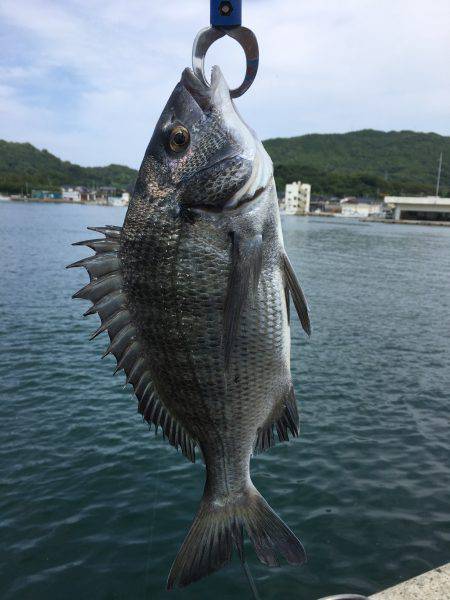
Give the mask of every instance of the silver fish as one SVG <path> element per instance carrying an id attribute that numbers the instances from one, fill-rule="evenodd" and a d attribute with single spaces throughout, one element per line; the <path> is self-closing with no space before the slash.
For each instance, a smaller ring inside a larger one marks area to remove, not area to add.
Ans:
<path id="1" fill-rule="evenodd" d="M 206 482 L 199 510 L 171 569 L 167 587 L 184 586 L 221 568 L 230 560 L 234 546 L 243 561 L 243 535 L 246 531 L 260 561 L 270 566 L 278 565 L 278 554 L 292 564 L 302 564 L 307 558 L 300 542 L 259 493 L 250 479 L 250 455 L 275 445 L 275 430 L 281 442 L 298 435 L 298 414 L 290 372 L 290 339 L 289 304 L 291 296 L 305 332 L 311 333 L 306 300 L 284 250 L 272 164 L 260 141 L 239 116 L 219 67 L 213 67 L 211 87 L 206 86 L 187 68 L 159 119 L 144 158 L 123 227 L 106 226 L 92 229 L 105 237 L 78 243 L 90 247 L 96 254 L 69 266 L 86 267 L 91 282 L 74 296 L 94 302 L 86 314 L 98 313 L 102 324 L 92 337 L 106 330 L 111 341 L 107 351 L 117 358 L 117 371 L 123 368 L 139 402 L 138 409 L 148 423 L 161 428 L 166 439 L 193 462 L 198 451 L 206 465 Z"/>

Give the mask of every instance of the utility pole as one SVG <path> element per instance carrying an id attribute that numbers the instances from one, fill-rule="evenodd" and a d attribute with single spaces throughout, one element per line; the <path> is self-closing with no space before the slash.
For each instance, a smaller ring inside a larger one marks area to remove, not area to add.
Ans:
<path id="1" fill-rule="evenodd" d="M 440 182 L 442 165 L 443 153 L 441 152 L 440 154 L 438 170 L 436 188 L 436 197 L 438 197 L 439 193 Z"/>

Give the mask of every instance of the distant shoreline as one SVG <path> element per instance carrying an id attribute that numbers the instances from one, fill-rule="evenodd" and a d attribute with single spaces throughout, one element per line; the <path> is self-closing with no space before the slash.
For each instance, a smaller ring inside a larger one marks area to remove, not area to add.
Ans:
<path id="1" fill-rule="evenodd" d="M 443 227 L 450 227 L 450 222 L 438 221 L 402 220 L 385 219 L 374 217 L 343 217 L 342 215 L 334 213 L 326 213 L 290 214 L 280 210 L 281 216 L 292 217 L 334 218 L 346 220 L 356 220 L 360 222 L 365 222 L 405 225 L 413 225 Z M 92 206 L 100 206 L 118 208 L 127 208 L 127 205 L 114 205 L 103 202 L 89 201 L 82 201 L 76 202 L 60 198 L 31 198 L 21 197 L 17 198 L 5 197 L 0 196 L 0 202 L 18 202 L 29 203 L 52 204 L 62 204 Z"/>
<path id="2" fill-rule="evenodd" d="M 118 205 L 108 204 L 107 202 L 89 201 L 82 200 L 82 201 L 75 202 L 72 200 L 61 198 L 45 198 L 11 197 L 4 197 L 0 199 L 1 201 L 12 202 L 34 203 L 49 204 L 59 204 L 82 205 L 102 206 L 109 207 L 118 207 L 122 208 L 128 205 Z"/>

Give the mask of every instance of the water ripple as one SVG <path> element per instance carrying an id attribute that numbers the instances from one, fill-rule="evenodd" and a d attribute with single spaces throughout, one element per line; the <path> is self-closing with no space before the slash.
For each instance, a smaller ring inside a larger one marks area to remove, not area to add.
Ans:
<path id="1" fill-rule="evenodd" d="M 309 556 L 308 564 L 299 570 L 285 565 L 272 571 L 257 563 L 249 547 L 249 559 L 262 599 L 314 598 L 346 591 L 369 593 L 447 562 L 450 537 L 447 494 L 450 486 L 448 407 L 449 365 L 450 230 L 446 229 L 363 224 L 330 220 L 290 218 L 283 223 L 288 251 L 301 277 L 312 309 L 313 339 L 307 342 L 293 316 L 292 372 L 301 409 L 302 437 L 254 459 L 252 469 L 255 484 L 304 542 Z M 118 378 L 112 379 L 112 360 L 98 360 L 106 341 L 86 342 L 96 318 L 82 320 L 83 304 L 70 300 L 71 293 L 86 282 L 84 273 L 62 268 L 83 255 L 83 249 L 70 247 L 87 225 L 122 224 L 123 209 L 92 207 L 4 204 L 0 204 L 0 249 L 2 264 L 0 343 L 1 350 L 0 459 L 1 476 L 0 517 L 1 554 L 0 587 L 2 599 L 36 600 L 42 598 L 163 599 L 166 574 L 197 508 L 203 485 L 203 465 L 191 465 L 143 425 L 130 392 Z M 250 597 L 237 561 L 232 566 L 185 590 L 172 592 L 172 599 Z"/>

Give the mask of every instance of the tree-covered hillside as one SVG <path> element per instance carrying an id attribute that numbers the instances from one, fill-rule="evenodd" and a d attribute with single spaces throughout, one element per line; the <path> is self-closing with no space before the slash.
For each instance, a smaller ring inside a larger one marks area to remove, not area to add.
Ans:
<path id="1" fill-rule="evenodd" d="M 39 150 L 29 143 L 17 143 L 0 140 L 0 191 L 10 193 L 19 193 L 27 187 L 29 191 L 33 188 L 42 188 L 50 190 L 65 185 L 83 185 L 93 187 L 106 186 L 125 187 L 133 185 L 137 174 L 135 170 L 125 166 L 111 164 L 104 167 L 84 167 L 61 160 L 46 150 Z"/>
<path id="2" fill-rule="evenodd" d="M 407 194 L 434 194 L 439 156 L 443 151 L 444 159 L 441 180 L 441 193 L 450 195 L 450 138 L 433 133 L 418 133 L 410 131 L 386 132 L 371 130 L 364 130 L 343 134 L 313 134 L 290 138 L 281 138 L 266 140 L 264 144 L 274 163 L 277 184 L 280 190 L 287 182 L 299 179 L 311 183 L 315 193 L 347 195 Z"/>
<path id="3" fill-rule="evenodd" d="M 352 195 L 377 197 L 386 194 L 434 194 L 439 155 L 442 151 L 444 156 L 441 180 L 441 195 L 450 195 L 450 138 L 433 133 L 418 133 L 409 131 L 387 132 L 364 130 L 343 134 L 313 134 L 290 138 L 280 138 L 267 140 L 263 143 L 274 161 L 275 175 L 279 191 L 283 190 L 285 184 L 292 181 L 301 180 L 312 184 L 313 193 L 339 196 Z M 61 160 L 45 150 L 39 150 L 30 144 L 0 141 L 0 192 L 19 193 L 27 187 L 51 189 L 62 185 L 111 186 L 124 187 L 133 186 L 137 172 L 129 167 L 117 165 L 102 167 L 83 167 Z"/>

